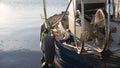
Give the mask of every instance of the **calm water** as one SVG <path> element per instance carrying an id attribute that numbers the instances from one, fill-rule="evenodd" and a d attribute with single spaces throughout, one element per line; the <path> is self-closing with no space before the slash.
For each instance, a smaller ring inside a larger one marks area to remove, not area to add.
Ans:
<path id="1" fill-rule="evenodd" d="M 0 68 L 40 68 L 40 58 L 42 54 L 40 48 L 39 44 L 40 32 L 40 25 L 42 24 L 43 20 L 41 18 L 41 13 L 43 16 L 42 0 L 0 0 Z M 48 17 L 56 13 L 61 13 L 61 11 L 65 10 L 65 9 L 67 5 L 67 0 L 47 0 L 47 8 Z"/>

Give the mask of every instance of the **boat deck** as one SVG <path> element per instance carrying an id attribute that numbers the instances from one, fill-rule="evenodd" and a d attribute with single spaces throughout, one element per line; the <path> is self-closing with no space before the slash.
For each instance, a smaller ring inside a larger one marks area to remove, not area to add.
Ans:
<path id="1" fill-rule="evenodd" d="M 116 44 L 117 45 L 114 44 L 113 46 L 113 42 L 109 47 L 110 51 L 111 51 L 111 55 L 110 56 L 106 58 L 101 59 L 97 60 L 105 66 L 102 67 L 107 68 L 120 68 L 120 45 Z M 98 53 L 94 52 L 88 52 L 88 54 L 94 57 L 98 57 L 97 58 L 100 56 L 95 56 L 95 54 L 99 53 L 97 52 Z M 59 17 L 56 19 L 53 18 L 54 21 L 56 21 L 61 17 Z M 79 29 L 81 28 L 77 28 L 77 32 Z M 52 20 L 51 18 L 50 23 Z M 119 28 L 119 24 L 118 27 L 116 28 Z M 118 33 L 116 34 L 119 34 L 120 32 Z M 107 52 L 106 55 L 107 57 Z M 116 24 L 118 24 L 117 22 Z M 94 49 L 93 47 L 92 49 Z M 58 16 L 59 16 L 59 15 L 58 14 Z M 113 22 L 113 21 L 112 20 L 112 22 Z M 52 24 L 53 24 L 53 23 L 52 22 Z M 120 30 L 119 29 L 119 31 L 120 31 Z M 79 34 L 78 33 L 78 35 L 79 35 Z M 118 39 L 118 41 L 119 41 L 119 40 Z M 109 53 L 108 52 L 108 54 L 109 54 Z"/>

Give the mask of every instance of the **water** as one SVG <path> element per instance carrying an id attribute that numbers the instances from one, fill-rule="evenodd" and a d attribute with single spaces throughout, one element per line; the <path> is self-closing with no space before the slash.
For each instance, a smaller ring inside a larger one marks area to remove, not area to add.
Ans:
<path id="1" fill-rule="evenodd" d="M 43 17 L 43 15 L 42 0 L 0 0 L 0 68 L 40 68 L 40 58 L 42 54 L 40 48 L 39 44 L 40 34 L 40 25 L 42 24 L 43 20 L 42 18 L 41 20 L 41 13 Z M 61 13 L 61 11 L 64 11 L 67 5 L 67 0 L 66 1 L 62 0 L 47 0 L 47 11 L 48 17 L 56 13 Z"/>

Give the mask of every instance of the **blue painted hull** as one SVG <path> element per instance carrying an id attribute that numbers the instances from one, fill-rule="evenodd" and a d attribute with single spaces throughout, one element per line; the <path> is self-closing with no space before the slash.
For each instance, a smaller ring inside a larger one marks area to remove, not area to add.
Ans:
<path id="1" fill-rule="evenodd" d="M 55 59 L 60 66 L 60 67 L 65 68 L 101 68 L 101 63 L 92 56 L 93 55 L 87 54 L 78 54 L 73 50 L 70 49 L 72 48 L 67 47 L 64 45 L 58 42 L 56 42 L 56 47 L 55 51 L 56 49 Z"/>

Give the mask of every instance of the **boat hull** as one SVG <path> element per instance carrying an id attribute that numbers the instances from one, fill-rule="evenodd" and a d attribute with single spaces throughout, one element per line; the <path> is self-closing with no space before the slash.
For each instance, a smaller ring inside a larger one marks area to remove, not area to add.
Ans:
<path id="1" fill-rule="evenodd" d="M 60 68 L 62 67 L 63 68 L 101 68 L 102 65 L 101 64 L 99 60 L 98 60 L 94 57 L 92 56 L 94 55 L 88 54 L 76 54 L 78 53 L 74 51 L 76 50 L 71 49 L 73 48 L 67 47 L 64 45 L 58 42 L 56 42 L 56 46 L 55 50 L 56 52 L 55 57 L 55 61 L 58 65 Z"/>

